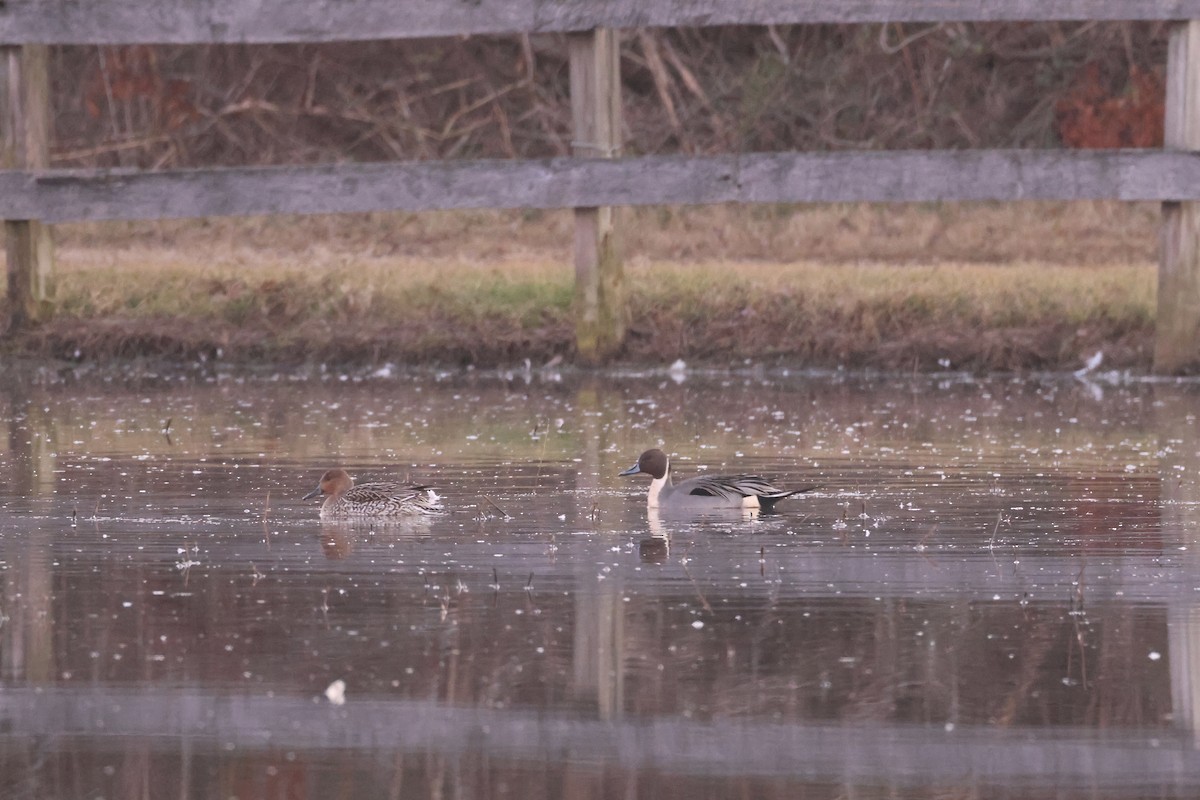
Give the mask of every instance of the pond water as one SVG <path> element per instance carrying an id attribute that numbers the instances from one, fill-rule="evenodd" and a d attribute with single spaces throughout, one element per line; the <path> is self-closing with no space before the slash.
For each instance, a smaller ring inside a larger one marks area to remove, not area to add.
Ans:
<path id="1" fill-rule="evenodd" d="M 1187 383 L 1073 379 L 880 378 L 775 374 L 383 374 L 94 378 L 46 372 L 6 381 L 0 392 L 5 480 L 0 509 L 0 798 L 256 798 L 1195 797 L 1200 791 L 1193 675 L 1200 677 L 1200 386 Z M 760 472 L 782 486 L 820 485 L 767 516 L 664 519 L 647 514 L 644 476 L 617 478 L 648 447 L 663 445 L 678 472 Z M 445 516 L 411 525 L 321 523 L 316 504 L 300 500 L 334 464 L 359 477 L 409 477 L 437 486 L 449 506 Z"/>

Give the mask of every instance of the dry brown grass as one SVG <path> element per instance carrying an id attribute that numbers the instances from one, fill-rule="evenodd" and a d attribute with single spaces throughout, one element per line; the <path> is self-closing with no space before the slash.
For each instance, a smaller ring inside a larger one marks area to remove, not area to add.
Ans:
<path id="1" fill-rule="evenodd" d="M 860 206 L 649 209 L 626 213 L 623 231 L 633 323 L 625 360 L 658 364 L 678 358 L 715 363 L 761 362 L 896 369 L 980 369 L 1072 368 L 1097 349 L 1105 349 L 1110 366 L 1147 367 L 1154 314 L 1156 209 L 1099 203 L 950 206 Z M 376 363 L 380 361 L 496 365 L 572 356 L 570 213 L 460 213 L 62 226 L 56 319 L 12 347 L 69 358 L 156 356 L 178 359 L 217 357 L 239 361 Z"/>
<path id="2" fill-rule="evenodd" d="M 1159 212 L 1157 204 L 1028 202 L 1024 203 L 767 205 L 639 208 L 621 211 L 622 245 L 627 258 L 689 262 L 697 259 L 844 262 L 864 260 L 900 263 L 960 262 L 1004 263 L 1022 260 L 1072 265 L 1148 262 L 1156 259 Z M 142 247 L 155 258 L 199 261 L 189 253 L 204 252 L 206 259 L 237 260 L 245 266 L 277 259 L 300 259 L 313 264 L 362 257 L 410 256 L 415 258 L 564 260 L 569 257 L 572 217 L 569 211 L 458 211 L 301 217 L 277 217 L 64 225 L 58 228 L 68 251 L 95 249 L 121 252 Z"/>

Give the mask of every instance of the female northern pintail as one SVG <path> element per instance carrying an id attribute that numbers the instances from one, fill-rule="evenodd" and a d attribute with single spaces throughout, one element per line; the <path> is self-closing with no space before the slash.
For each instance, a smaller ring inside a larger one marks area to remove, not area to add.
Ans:
<path id="1" fill-rule="evenodd" d="M 441 500 L 431 487 L 415 484 L 388 482 L 372 482 L 355 485 L 353 479 L 342 469 L 331 469 L 323 475 L 316 489 L 304 496 L 304 501 L 324 494 L 320 514 L 321 518 L 386 517 L 417 517 L 437 514 L 443 511 Z"/>
<path id="2" fill-rule="evenodd" d="M 755 475 L 701 475 L 683 480 L 676 484 L 671 483 L 670 458 L 660 449 L 650 449 L 641 454 L 637 463 L 618 474 L 625 476 L 645 473 L 652 477 L 647 502 L 648 508 L 698 512 L 734 509 L 771 511 L 775 503 L 785 498 L 817 487 L 811 486 L 793 490 L 778 489 L 763 478 Z"/>

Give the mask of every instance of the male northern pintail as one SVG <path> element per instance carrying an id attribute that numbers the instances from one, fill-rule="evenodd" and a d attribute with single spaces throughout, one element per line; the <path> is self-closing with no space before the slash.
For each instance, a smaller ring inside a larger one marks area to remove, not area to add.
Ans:
<path id="1" fill-rule="evenodd" d="M 812 486 L 791 490 L 778 489 L 763 478 L 755 475 L 702 475 L 685 479 L 676 484 L 671 483 L 670 458 L 660 449 L 650 449 L 641 454 L 637 463 L 618 474 L 625 476 L 645 473 L 651 476 L 647 502 L 648 508 L 698 512 L 734 509 L 771 511 L 775 503 L 790 496 L 817 488 Z"/>
<path id="2" fill-rule="evenodd" d="M 317 487 L 302 499 L 307 500 L 324 494 L 320 514 L 321 518 L 386 517 L 417 517 L 437 514 L 443 511 L 441 500 L 431 487 L 415 484 L 388 482 L 372 482 L 355 485 L 353 480 L 344 469 L 331 469 L 323 475 Z"/>

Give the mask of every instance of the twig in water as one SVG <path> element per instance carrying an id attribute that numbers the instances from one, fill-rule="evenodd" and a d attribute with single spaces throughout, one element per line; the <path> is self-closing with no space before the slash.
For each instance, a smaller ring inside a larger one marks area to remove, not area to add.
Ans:
<path id="1" fill-rule="evenodd" d="M 996 536 L 1003 518 L 1003 512 L 998 513 L 996 522 L 993 529 L 989 543 L 989 548 L 994 550 Z"/>
<path id="2" fill-rule="evenodd" d="M 931 526 L 927 532 L 922 538 L 919 542 L 919 546 L 923 548 L 926 544 L 928 540 L 932 537 L 939 527 L 936 524 Z"/>
<path id="3" fill-rule="evenodd" d="M 692 584 L 697 597 L 705 611 L 713 614 L 713 610 L 698 583 L 687 568 L 686 562 L 682 562 L 682 566 L 684 573 Z"/>
<path id="4" fill-rule="evenodd" d="M 533 581 L 534 573 L 531 571 L 529 575 L 525 589 L 526 592 L 533 592 Z"/>
<path id="5" fill-rule="evenodd" d="M 270 490 L 267 491 L 262 514 L 262 525 L 264 533 L 264 542 L 268 550 L 270 550 L 269 517 L 271 508 L 270 503 Z"/>
<path id="6" fill-rule="evenodd" d="M 548 448 L 549 436 L 540 436 L 541 446 L 541 451 L 537 461 L 536 476 L 539 480 L 542 475 L 542 469 L 545 464 L 547 447 Z M 550 423 L 547 419 L 546 429 L 548 434 L 550 430 Z M 540 417 L 538 421 L 540 425 Z"/>
<path id="7" fill-rule="evenodd" d="M 502 508 L 492 500 L 486 496 L 481 496 L 483 500 L 495 509 L 506 519 L 511 519 L 512 517 Z"/>
<path id="8" fill-rule="evenodd" d="M 1086 689 L 1088 684 L 1087 655 L 1087 649 L 1086 632 L 1083 625 L 1087 623 L 1084 607 L 1083 593 L 1084 589 L 1084 579 L 1087 563 L 1081 565 L 1076 580 L 1076 587 L 1072 601 L 1071 619 L 1074 629 L 1076 643 L 1079 649 L 1080 675 L 1081 686 Z M 1084 624 L 1080 624 L 1082 619 Z"/>

